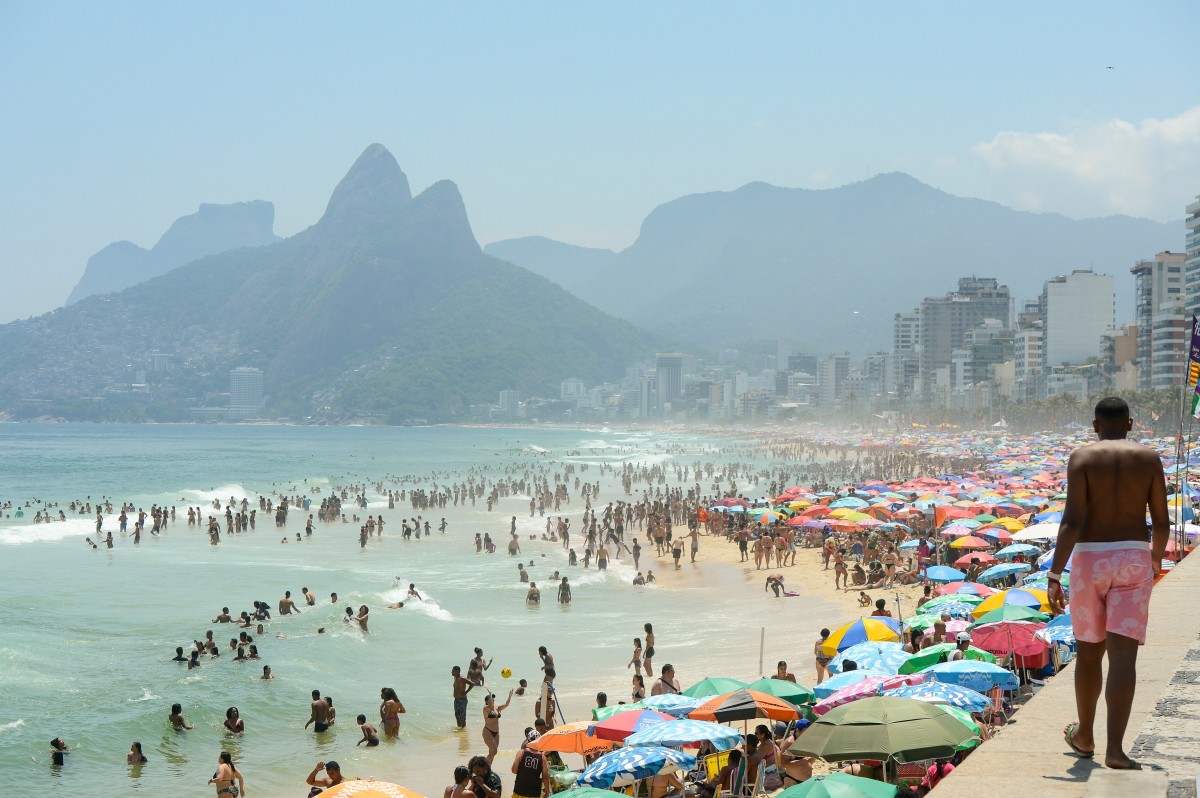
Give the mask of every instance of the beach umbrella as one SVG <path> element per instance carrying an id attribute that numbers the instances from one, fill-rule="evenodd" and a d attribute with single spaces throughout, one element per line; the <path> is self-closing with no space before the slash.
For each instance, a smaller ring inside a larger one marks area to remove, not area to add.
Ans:
<path id="1" fill-rule="evenodd" d="M 941 604 L 932 610 L 939 616 L 944 613 L 951 615 L 952 618 L 965 619 L 969 619 L 973 618 L 974 605 L 968 602 L 955 601 Z M 922 610 L 924 613 L 924 606 Z"/>
<path id="2" fill-rule="evenodd" d="M 1076 646 L 1076 639 L 1074 633 L 1073 627 L 1069 622 L 1068 624 L 1055 626 L 1051 624 L 1036 632 L 1037 637 L 1051 644 L 1061 643 L 1071 647 Z"/>
<path id="3" fill-rule="evenodd" d="M 957 647 L 955 643 L 947 642 L 925 647 L 919 652 L 910 656 L 909 660 L 899 669 L 900 674 L 916 673 L 940 663 L 947 662 Z M 992 663 L 996 661 L 995 656 L 988 651 L 972 646 L 968 646 L 965 655 L 967 659 Z"/>
<path id="4" fill-rule="evenodd" d="M 827 666 L 832 673 L 841 673 L 843 663 L 847 660 L 853 661 L 860 668 L 874 669 L 890 673 L 896 673 L 898 667 L 910 656 L 899 642 L 878 642 L 870 641 L 857 644 L 839 653 Z"/>
<path id="5" fill-rule="evenodd" d="M 991 611 L 1007 605 L 1023 606 L 1045 612 L 1049 612 L 1048 595 L 1043 591 L 1016 588 L 1003 591 L 995 595 L 988 597 L 973 610 L 976 620 Z"/>
<path id="6" fill-rule="evenodd" d="M 1029 572 L 1033 567 L 1027 563 L 1002 563 L 992 566 L 977 576 L 980 582 L 998 581 L 1014 574 Z"/>
<path id="7" fill-rule="evenodd" d="M 946 629 L 946 640 L 953 640 L 955 635 L 959 632 L 970 630 L 971 622 L 967 620 L 957 619 L 952 619 L 945 623 Z M 924 637 L 931 639 L 935 633 L 935 629 L 931 627 L 925 630 Z"/>
<path id="8" fill-rule="evenodd" d="M 702 698 L 725 694 L 746 687 L 746 683 L 734 678 L 722 677 L 708 677 L 682 691 L 683 696 Z"/>
<path id="9" fill-rule="evenodd" d="M 634 711 L 616 714 L 602 721 L 592 724 L 587 731 L 589 735 L 601 739 L 619 741 L 623 740 L 630 735 L 651 725 L 659 724 L 672 719 L 669 715 L 649 709 L 642 709 Z"/>
<path id="10" fill-rule="evenodd" d="M 1003 544 L 1011 542 L 1012 538 L 1012 534 L 1008 530 L 997 527 L 990 527 L 986 529 L 978 531 L 979 535 L 990 542 Z"/>
<path id="11" fill-rule="evenodd" d="M 816 720 L 788 749 L 789 753 L 818 757 L 827 761 L 841 761 L 851 759 L 894 759 L 900 763 L 953 756 L 958 746 L 978 737 L 957 720 L 930 703 L 895 697 L 872 697 L 836 708 Z"/>
<path id="12" fill-rule="evenodd" d="M 705 699 L 701 698 L 668 693 L 648 697 L 637 703 L 643 706 L 676 717 L 685 716 L 700 705 Z"/>
<path id="13" fill-rule="evenodd" d="M 697 757 L 673 749 L 660 746 L 640 746 L 617 750 L 602 756 L 585 769 L 577 778 L 576 783 L 583 786 L 600 788 L 623 787 L 651 777 L 694 768 Z"/>
<path id="14" fill-rule="evenodd" d="M 921 672 L 926 675 L 928 680 L 955 684 L 984 693 L 997 686 L 1005 690 L 1015 690 L 1019 685 L 1017 677 L 1011 672 L 995 664 L 968 659 L 934 665 Z"/>
<path id="15" fill-rule="evenodd" d="M 960 723 L 976 737 L 958 745 L 957 750 L 966 750 L 974 747 L 982 743 L 982 729 L 969 712 L 960 708 L 945 704 L 935 703 L 935 706 Z"/>
<path id="16" fill-rule="evenodd" d="M 920 545 L 920 539 L 911 539 L 903 542 L 897 546 L 897 549 L 901 551 L 905 551 L 917 549 Z"/>
<path id="17" fill-rule="evenodd" d="M 940 620 L 940 614 L 934 612 L 929 613 L 922 613 L 911 616 L 903 622 L 903 627 L 906 632 L 912 630 L 923 631 L 931 628 L 936 622 Z"/>
<path id="18" fill-rule="evenodd" d="M 874 641 L 899 641 L 900 626 L 897 620 L 881 616 L 862 617 L 833 631 L 820 647 L 827 656 L 834 656 L 839 652 L 861 642 Z"/>
<path id="19" fill-rule="evenodd" d="M 327 788 L 320 793 L 331 798 L 396 798 L 425 798 L 420 794 L 407 788 L 392 783 L 370 779 L 355 779 Z"/>
<path id="20" fill-rule="evenodd" d="M 708 720 L 722 723 L 763 718 L 788 721 L 799 719 L 799 711 L 794 705 L 776 697 L 755 691 L 743 689 L 726 694 L 714 697 L 689 714 L 690 718 L 696 720 Z"/>
<path id="21" fill-rule="evenodd" d="M 976 625 L 971 634 L 973 644 L 998 656 L 1006 656 L 1011 653 L 1023 656 L 1034 656 L 1042 653 L 1049 648 L 1048 642 L 1037 636 L 1037 632 L 1044 628 L 1043 624 L 1026 621 L 1003 621 L 981 625 Z"/>
<path id="22" fill-rule="evenodd" d="M 949 583 L 964 579 L 965 573 L 957 569 L 942 565 L 928 567 L 925 572 L 926 577 L 930 582 Z"/>
<path id="23" fill-rule="evenodd" d="M 869 678 L 878 677 L 886 677 L 894 675 L 886 671 L 867 669 L 860 669 L 852 671 L 840 673 L 821 682 L 812 689 L 817 698 L 826 698 L 845 687 Z"/>
<path id="24" fill-rule="evenodd" d="M 623 744 L 627 747 L 633 747 L 650 745 L 654 746 L 679 747 L 706 742 L 710 743 L 719 750 L 727 750 L 736 746 L 744 739 L 739 731 L 728 726 L 706 721 L 687 719 L 678 719 L 648 727 L 626 738 Z"/>
<path id="25" fill-rule="evenodd" d="M 591 787 L 580 787 L 576 785 L 561 794 L 570 798 L 614 798 L 618 795 L 624 795 L 624 793 L 612 790 L 602 789 Z"/>
<path id="26" fill-rule="evenodd" d="M 776 697 L 793 704 L 809 704 L 815 701 L 815 695 L 811 689 L 790 681 L 764 677 L 749 684 L 747 689 Z"/>
<path id="27" fill-rule="evenodd" d="M 1025 555 L 1032 555 L 1040 553 L 1040 549 L 1032 544 L 1024 543 L 1013 543 L 996 552 L 996 556 L 1001 559 Z"/>
<path id="28" fill-rule="evenodd" d="M 1059 524 L 1055 522 L 1049 522 L 1035 524 L 1013 534 L 1013 542 L 1022 542 L 1034 540 L 1052 540 L 1056 539 L 1058 534 Z"/>
<path id="29" fill-rule="evenodd" d="M 589 755 L 610 751 L 617 745 L 614 741 L 588 736 L 588 730 L 592 723 L 588 721 L 577 721 L 552 728 L 543 734 L 535 741 L 529 744 L 531 748 L 546 752 L 553 751 L 572 754 Z"/>
<path id="30" fill-rule="evenodd" d="M 869 502 L 857 497 L 846 497 L 835 500 L 828 505 L 831 509 L 846 508 L 857 509 L 869 506 Z"/>
<path id="31" fill-rule="evenodd" d="M 971 527 L 959 524 L 957 524 L 944 528 L 938 534 L 943 537 L 954 538 L 958 538 L 971 535 L 973 531 Z"/>
<path id="32" fill-rule="evenodd" d="M 897 687 L 919 684 L 925 682 L 925 677 L 920 674 L 901 675 L 869 678 L 844 688 L 817 703 L 813 708 L 813 712 L 818 715 L 822 715 L 839 706 L 869 697 L 879 695 L 882 690 Z"/>
<path id="33" fill-rule="evenodd" d="M 768 524 L 778 521 L 785 520 L 787 516 L 782 512 L 778 510 L 766 510 L 759 512 L 755 512 L 754 515 L 756 521 L 761 524 Z"/>
<path id="34" fill-rule="evenodd" d="M 983 601 L 983 597 L 967 592 L 948 594 L 936 596 L 918 607 L 920 612 L 932 612 L 939 611 L 940 606 L 956 603 L 964 603 L 974 607 Z"/>
<path id="35" fill-rule="evenodd" d="M 986 552 L 974 551 L 970 551 L 965 554 L 955 561 L 955 565 L 961 568 L 968 568 L 973 565 L 992 565 L 999 562 L 994 556 Z"/>
<path id="36" fill-rule="evenodd" d="M 838 772 L 814 776 L 777 794 L 774 798 L 895 798 L 896 792 L 895 786 L 878 780 L 854 776 Z"/>
<path id="37" fill-rule="evenodd" d="M 968 594 L 983 597 L 989 596 L 996 592 L 994 589 L 977 582 L 964 581 L 947 583 L 933 592 L 938 595 Z"/>
<path id="38" fill-rule="evenodd" d="M 1044 572 L 1038 572 L 1027 575 L 1022 581 L 1022 587 L 1029 589 L 1034 589 L 1044 591 L 1048 591 L 1049 587 L 1049 580 Z M 1070 589 L 1070 575 L 1064 572 L 1061 576 L 1060 583 L 1065 593 L 1069 595 Z"/>
<path id="39" fill-rule="evenodd" d="M 645 704 L 639 701 L 634 703 L 627 703 L 607 706 L 593 709 L 593 721 L 596 722 L 605 720 L 615 714 L 647 708 Z"/>
<path id="40" fill-rule="evenodd" d="M 995 609 L 976 620 L 972 627 L 1005 621 L 1021 621 L 1044 622 L 1048 620 L 1050 616 L 1032 608 L 1016 605 L 1005 605 Z"/>
<path id="41" fill-rule="evenodd" d="M 990 706 L 991 701 L 981 693 L 959 685 L 932 681 L 928 681 L 918 685 L 895 688 L 883 691 L 882 695 L 907 698 L 934 703 L 940 703 L 960 708 L 968 712 L 982 712 Z"/>

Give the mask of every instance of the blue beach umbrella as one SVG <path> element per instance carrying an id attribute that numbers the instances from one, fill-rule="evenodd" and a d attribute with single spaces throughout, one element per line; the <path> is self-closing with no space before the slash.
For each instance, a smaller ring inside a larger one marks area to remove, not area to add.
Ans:
<path id="1" fill-rule="evenodd" d="M 948 566 L 932 566 L 927 568 L 925 573 L 926 577 L 929 581 L 941 583 L 946 583 L 963 580 L 966 576 L 965 572 L 959 570 Z"/>
<path id="2" fill-rule="evenodd" d="M 648 697 L 639 702 L 646 707 L 676 717 L 685 716 L 708 699 L 666 693 L 655 696 Z"/>
<path id="3" fill-rule="evenodd" d="M 964 659 L 935 665 L 922 671 L 929 680 L 962 686 L 983 693 L 999 685 L 1004 690 L 1015 690 L 1020 685 L 1016 675 L 1004 668 L 988 662 Z"/>
<path id="4" fill-rule="evenodd" d="M 1051 644 L 1060 643 L 1073 647 L 1077 644 L 1073 628 L 1069 623 L 1065 625 L 1049 626 L 1035 632 L 1035 636 Z"/>
<path id="5" fill-rule="evenodd" d="M 1006 559 L 1013 557 L 1024 555 L 1031 555 L 1039 553 L 1040 549 L 1030 544 L 1020 543 L 1015 543 L 998 550 L 995 555 L 999 559 Z"/>
<path id="6" fill-rule="evenodd" d="M 895 675 L 886 671 L 871 669 L 860 669 L 841 673 L 827 679 L 814 687 L 813 692 L 819 698 L 823 699 L 829 697 L 839 690 L 869 678 L 880 677 L 884 678 Z"/>
<path id="7" fill-rule="evenodd" d="M 895 674 L 900 665 L 911 655 L 903 650 L 902 644 L 894 642 L 869 641 L 854 645 L 838 654 L 828 665 L 828 669 L 835 674 L 842 672 L 842 664 L 847 660 L 855 662 L 860 669 L 873 669 Z"/>
<path id="8" fill-rule="evenodd" d="M 959 708 L 969 712 L 983 712 L 991 703 L 987 697 L 976 691 L 959 685 L 932 681 L 928 681 L 922 684 L 883 691 L 883 695 L 911 698 L 932 703 L 940 703 Z"/>
<path id="9" fill-rule="evenodd" d="M 1031 570 L 1032 566 L 1026 563 L 1001 563 L 987 569 L 979 575 L 978 581 L 982 583 L 986 583 L 1003 579 L 1011 575 L 1019 573 L 1023 573 Z"/>
<path id="10" fill-rule="evenodd" d="M 931 614 L 935 612 L 939 616 L 943 613 L 947 613 L 953 618 L 965 620 L 973 620 L 973 615 L 974 605 L 968 602 L 952 601 L 954 602 L 943 602 L 928 610 Z M 929 606 L 927 604 L 922 609 Z"/>
<path id="11" fill-rule="evenodd" d="M 705 721 L 686 719 L 680 719 L 651 726 L 632 735 L 624 740 L 624 745 L 628 748 L 643 746 L 652 746 L 679 747 L 704 742 L 708 742 L 721 751 L 733 748 L 744 739 L 738 730 L 721 724 Z"/>
<path id="12" fill-rule="evenodd" d="M 835 500 L 828 506 L 832 509 L 846 508 L 853 509 L 861 509 L 869 506 L 868 502 L 862 499 L 855 497 L 848 497 Z"/>
<path id="13" fill-rule="evenodd" d="M 920 539 L 912 539 L 902 542 L 897 548 L 902 551 L 917 549 L 920 544 Z"/>
<path id="14" fill-rule="evenodd" d="M 658 775 L 675 772 L 682 769 L 689 770 L 695 766 L 696 760 L 694 756 L 669 748 L 658 746 L 641 746 L 620 749 L 604 756 L 594 762 L 579 775 L 576 781 L 579 785 L 600 788 L 622 787 L 631 785 L 638 781 Z"/>

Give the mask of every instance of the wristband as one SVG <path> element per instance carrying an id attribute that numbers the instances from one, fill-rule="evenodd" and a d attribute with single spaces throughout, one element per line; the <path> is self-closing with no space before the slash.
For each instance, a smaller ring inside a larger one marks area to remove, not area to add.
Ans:
<path id="1" fill-rule="evenodd" d="M 1048 581 L 1062 584 L 1061 583 L 1061 575 L 1057 573 L 1052 572 L 1048 572 L 1046 577 Z"/>

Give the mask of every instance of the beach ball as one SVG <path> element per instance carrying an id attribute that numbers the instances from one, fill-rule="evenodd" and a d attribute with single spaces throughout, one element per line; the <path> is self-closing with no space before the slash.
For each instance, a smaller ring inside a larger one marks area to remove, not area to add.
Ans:
<path id="1" fill-rule="evenodd" d="M 501 670 L 501 675 L 505 680 L 511 677 L 512 673 L 511 669 L 506 667 Z"/>

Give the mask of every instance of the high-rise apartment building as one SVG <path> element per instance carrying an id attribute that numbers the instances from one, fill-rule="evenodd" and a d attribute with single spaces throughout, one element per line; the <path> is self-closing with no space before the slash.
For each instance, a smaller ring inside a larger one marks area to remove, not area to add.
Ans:
<path id="1" fill-rule="evenodd" d="M 498 399 L 499 413 L 500 417 L 507 420 L 517 419 L 520 414 L 520 395 L 519 391 L 512 389 L 508 389 L 499 391 Z"/>
<path id="2" fill-rule="evenodd" d="M 1137 344 L 1138 390 L 1147 390 L 1154 384 L 1153 373 L 1163 370 L 1155 366 L 1155 327 L 1160 315 L 1174 316 L 1183 314 L 1185 301 L 1184 288 L 1184 273 L 1185 255 L 1180 253 L 1160 252 L 1152 259 L 1140 261 L 1131 268 L 1135 281 L 1135 323 L 1137 327 Z M 1183 344 L 1175 353 L 1164 338 L 1160 338 L 1162 355 L 1174 365 L 1184 353 Z"/>
<path id="3" fill-rule="evenodd" d="M 679 353 L 657 353 L 656 358 L 657 405 L 660 412 L 664 410 L 668 405 L 675 408 L 682 393 L 683 355 Z"/>
<path id="4" fill-rule="evenodd" d="M 1115 288 L 1112 276 L 1095 274 L 1091 269 L 1081 269 L 1064 276 L 1058 276 L 1044 284 L 1041 302 L 1044 338 L 1044 363 L 1046 368 L 1055 368 L 1064 364 L 1079 364 L 1091 358 L 1098 358 L 1102 351 L 1104 337 L 1115 329 Z"/>
<path id="5" fill-rule="evenodd" d="M 264 399 L 264 383 L 263 372 L 256 368 L 241 367 L 229 371 L 230 386 L 229 417 L 234 420 L 242 420 L 258 418 Z"/>
<path id="6" fill-rule="evenodd" d="M 1200 195 L 1197 195 L 1196 201 L 1186 206 L 1185 213 L 1185 313 L 1188 317 L 1200 315 Z"/>
<path id="7" fill-rule="evenodd" d="M 995 278 L 970 278 L 959 278 L 957 290 L 943 297 L 931 297 L 923 300 L 920 310 L 920 372 L 922 380 L 929 381 L 937 370 L 951 365 L 953 350 L 962 347 L 966 333 L 988 319 L 998 320 L 1006 328 L 1010 321 L 1011 296 L 1008 287 L 1000 285 Z"/>
<path id="8" fill-rule="evenodd" d="M 919 308 L 908 312 L 896 313 L 894 317 L 893 334 L 892 362 L 885 389 L 902 400 L 912 395 L 920 371 L 920 352 L 921 314 Z"/>

